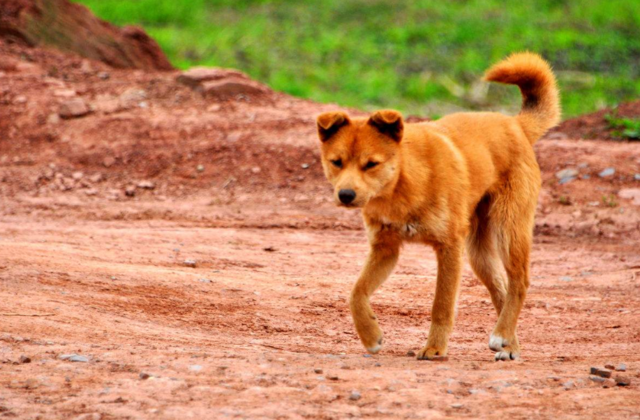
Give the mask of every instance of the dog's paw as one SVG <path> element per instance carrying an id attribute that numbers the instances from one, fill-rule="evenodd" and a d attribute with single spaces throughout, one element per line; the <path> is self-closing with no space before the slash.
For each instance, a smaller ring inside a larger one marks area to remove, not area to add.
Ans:
<path id="1" fill-rule="evenodd" d="M 434 347 L 430 347 L 426 346 L 420 350 L 417 354 L 417 360 L 446 360 L 447 352 L 440 349 Z"/>
<path id="2" fill-rule="evenodd" d="M 375 345 L 374 345 L 367 347 L 366 348 L 367 351 L 372 354 L 377 354 L 382 348 L 383 341 L 383 337 L 381 336 L 380 336 Z"/>
<path id="3" fill-rule="evenodd" d="M 517 338 L 513 339 L 507 339 L 495 334 L 490 335 L 489 345 L 490 349 L 496 352 L 495 355 L 495 361 L 509 361 L 518 359 L 520 355 L 520 352 Z"/>

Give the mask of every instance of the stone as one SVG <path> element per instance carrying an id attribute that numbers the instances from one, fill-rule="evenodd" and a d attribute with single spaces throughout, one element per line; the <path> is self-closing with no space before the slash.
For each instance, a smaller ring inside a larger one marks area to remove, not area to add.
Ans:
<path id="1" fill-rule="evenodd" d="M 202 370 L 202 366 L 200 365 L 191 365 L 190 367 L 189 365 L 189 370 L 195 372 L 200 372 Z"/>
<path id="2" fill-rule="evenodd" d="M 327 379 L 335 381 L 339 380 L 339 377 L 338 376 L 334 374 L 329 374 L 331 375 L 326 375 Z"/>
<path id="3" fill-rule="evenodd" d="M 415 357 L 416 355 L 416 354 L 413 350 L 409 350 L 406 355 L 409 357 Z"/>
<path id="4" fill-rule="evenodd" d="M 560 281 L 569 282 L 573 281 L 572 277 L 568 276 L 562 276 L 561 278 L 560 276 Z"/>
<path id="5" fill-rule="evenodd" d="M 196 268 L 197 264 L 196 260 L 188 259 L 183 262 L 183 264 L 187 267 Z"/>
<path id="6" fill-rule="evenodd" d="M 622 387 L 629 386 L 631 383 L 631 379 L 625 376 L 616 376 L 615 379 L 616 385 Z"/>
<path id="7" fill-rule="evenodd" d="M 618 194 L 617 194 L 619 198 L 624 199 L 628 199 L 632 200 L 632 204 L 636 206 L 640 206 L 640 188 L 626 188 L 619 190 Z"/>
<path id="8" fill-rule="evenodd" d="M 142 372 L 139 374 L 139 378 L 142 380 L 145 380 L 150 378 L 151 375 L 150 375 L 146 373 Z"/>
<path id="9" fill-rule="evenodd" d="M 357 401 L 361 399 L 361 397 L 362 397 L 360 392 L 356 390 L 353 390 L 350 395 L 349 398 L 349 399 L 353 401 Z"/>
<path id="10" fill-rule="evenodd" d="M 137 185 L 138 188 L 145 189 L 153 190 L 155 187 L 155 183 L 151 181 L 147 180 L 142 180 L 144 181 L 140 181 Z"/>
<path id="11" fill-rule="evenodd" d="M 626 364 L 622 363 L 615 368 L 616 371 L 626 372 L 627 368 Z"/>
<path id="12" fill-rule="evenodd" d="M 307 169 L 311 166 L 309 164 L 305 163 L 304 163 L 301 165 L 302 169 Z"/>
<path id="13" fill-rule="evenodd" d="M 635 175 L 634 173 L 634 180 L 639 181 L 640 181 L 640 173 L 636 173 Z"/>
<path id="14" fill-rule="evenodd" d="M 598 376 L 590 376 L 589 379 L 594 382 L 599 383 L 603 383 L 605 382 L 605 378 Z"/>
<path id="15" fill-rule="evenodd" d="M 82 98 L 75 98 L 70 100 L 63 103 L 60 107 L 59 114 L 61 118 L 68 119 L 81 117 L 90 113 L 90 109 Z"/>
<path id="16" fill-rule="evenodd" d="M 615 370 L 615 366 L 611 363 L 608 363 L 604 365 L 605 369 L 614 370 Z"/>
<path id="17" fill-rule="evenodd" d="M 322 374 L 323 373 L 323 369 L 321 368 L 314 368 L 314 373 L 318 374 Z"/>
<path id="18" fill-rule="evenodd" d="M 227 99 L 239 96 L 239 95 L 248 96 L 260 95 L 269 92 L 269 89 L 265 86 L 252 80 L 234 77 L 232 78 L 216 81 L 210 81 L 202 83 L 197 89 L 200 92 L 205 96 L 220 99 Z"/>
<path id="19" fill-rule="evenodd" d="M 458 409 L 463 408 L 464 405 L 460 403 L 455 403 L 451 405 L 451 408 Z"/>
<path id="20" fill-rule="evenodd" d="M 125 195 L 131 197 L 135 196 L 136 190 L 136 186 L 134 186 L 130 185 L 125 188 Z"/>
<path id="21" fill-rule="evenodd" d="M 31 363 L 31 358 L 30 358 L 26 356 L 22 355 L 23 356 L 20 356 L 19 362 L 22 364 L 26 364 Z"/>
<path id="22" fill-rule="evenodd" d="M 108 168 L 109 167 L 113 166 L 115 164 L 116 160 L 115 158 L 111 156 L 106 156 L 103 161 L 103 165 Z"/>
<path id="23" fill-rule="evenodd" d="M 79 171 L 72 173 L 72 178 L 77 181 L 82 179 L 84 176 L 83 172 Z"/>
<path id="24" fill-rule="evenodd" d="M 197 87 L 205 82 L 224 79 L 227 78 L 232 77 L 244 79 L 249 79 L 244 73 L 236 70 L 220 68 L 195 67 L 181 73 L 177 78 L 178 82 L 193 88 Z"/>
<path id="25" fill-rule="evenodd" d="M 607 168 L 602 171 L 598 173 L 598 175 L 600 178 L 604 178 L 612 176 L 615 174 L 615 169 L 610 167 L 611 168 Z"/>
<path id="26" fill-rule="evenodd" d="M 578 176 L 579 172 L 577 169 L 573 168 L 567 168 L 556 172 L 555 176 L 560 180 L 573 177 L 574 178 Z"/>
<path id="27" fill-rule="evenodd" d="M 596 375 L 605 378 L 610 378 L 611 376 L 611 371 L 605 369 L 601 369 L 596 367 L 592 367 L 590 368 L 590 372 L 592 375 Z"/>
<path id="28" fill-rule="evenodd" d="M 61 355 L 58 357 L 61 361 L 62 360 L 73 362 L 85 363 L 89 362 L 89 358 L 86 356 L 79 355 L 75 354 L 63 354 L 65 355 Z"/>

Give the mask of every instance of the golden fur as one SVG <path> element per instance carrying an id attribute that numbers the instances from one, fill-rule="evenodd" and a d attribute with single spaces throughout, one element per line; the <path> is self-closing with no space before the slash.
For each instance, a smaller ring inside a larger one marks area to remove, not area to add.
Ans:
<path id="1" fill-rule="evenodd" d="M 536 203 L 541 183 L 540 172 L 532 147 L 533 143 L 560 120 L 559 96 L 554 76 L 548 64 L 535 53 L 518 53 L 495 65 L 486 74 L 486 80 L 518 85 L 523 95 L 522 111 L 515 117 L 494 113 L 456 113 L 433 122 L 405 124 L 399 111 L 381 110 L 366 118 L 351 118 L 343 112 L 331 112 L 320 115 L 317 120 L 323 166 L 327 179 L 334 185 L 336 203 L 348 207 L 361 208 L 371 247 L 365 266 L 351 294 L 350 305 L 356 329 L 365 347 L 372 353 L 378 352 L 382 344 L 382 333 L 368 299 L 393 271 L 403 241 L 415 241 L 434 246 L 438 264 L 437 285 L 428 340 L 417 359 L 431 359 L 447 355 L 448 339 L 454 323 L 455 306 L 459 287 L 463 252 L 466 247 L 471 267 L 489 291 L 499 318 L 488 343 L 498 361 L 515 359 L 521 352 L 515 328 L 529 285 L 529 260 Z M 355 196 L 350 203 L 342 204 L 343 194 Z"/>

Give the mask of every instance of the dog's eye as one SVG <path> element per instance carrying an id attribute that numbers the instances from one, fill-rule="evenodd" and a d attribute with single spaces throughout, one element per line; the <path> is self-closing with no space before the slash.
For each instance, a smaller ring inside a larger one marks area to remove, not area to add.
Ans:
<path id="1" fill-rule="evenodd" d="M 379 163 L 380 162 L 369 161 L 365 166 L 364 168 L 365 170 L 370 169 L 376 167 Z"/>
<path id="2" fill-rule="evenodd" d="M 336 159 L 338 160 L 332 160 L 331 163 L 338 168 L 342 168 L 343 164 L 341 159 Z"/>

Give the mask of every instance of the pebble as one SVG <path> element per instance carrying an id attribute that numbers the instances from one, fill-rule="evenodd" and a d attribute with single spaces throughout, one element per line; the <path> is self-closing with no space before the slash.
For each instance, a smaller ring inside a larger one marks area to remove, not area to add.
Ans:
<path id="1" fill-rule="evenodd" d="M 563 383 L 563 387 L 567 390 L 574 387 L 574 382 L 572 381 L 566 381 L 568 382 Z"/>
<path id="2" fill-rule="evenodd" d="M 361 393 L 356 390 L 353 390 L 350 395 L 349 398 L 350 400 L 355 401 L 360 400 L 362 396 L 361 397 Z"/>
<path id="3" fill-rule="evenodd" d="M 623 386 L 621 387 L 628 386 L 632 383 L 631 382 L 630 378 L 623 376 L 616 376 L 615 381 L 617 386 Z"/>
<path id="4" fill-rule="evenodd" d="M 30 358 L 26 356 L 22 355 L 23 356 L 20 356 L 19 362 L 22 364 L 26 364 L 31 363 L 31 358 Z"/>
<path id="5" fill-rule="evenodd" d="M 618 371 L 624 372 L 628 369 L 627 368 L 626 364 L 623 363 L 619 365 L 618 366 L 615 370 Z"/>
<path id="6" fill-rule="evenodd" d="M 573 281 L 572 277 L 568 276 L 564 276 L 560 277 L 561 282 L 562 281 L 569 282 Z"/>
<path id="7" fill-rule="evenodd" d="M 416 355 L 416 354 L 413 350 L 409 350 L 406 355 L 409 357 L 415 357 Z"/>
<path id="8" fill-rule="evenodd" d="M 60 355 L 59 358 L 60 360 L 64 360 L 72 362 L 76 362 L 85 363 L 89 362 L 89 358 L 86 356 L 79 355 L 75 354 L 66 354 L 64 355 Z"/>
<path id="9" fill-rule="evenodd" d="M 197 264 L 196 260 L 188 259 L 184 261 L 183 264 L 188 267 L 194 268 L 198 265 Z"/>
<path id="10" fill-rule="evenodd" d="M 202 370 L 202 366 L 200 365 L 191 365 L 190 367 L 189 365 L 189 370 L 194 372 L 198 372 Z"/>
<path id="11" fill-rule="evenodd" d="M 636 181 L 640 181 L 640 173 L 636 173 L 634 176 L 634 178 Z"/>
<path id="12" fill-rule="evenodd" d="M 327 379 L 335 381 L 339 380 L 339 377 L 338 376 L 334 374 L 329 374 L 331 375 L 326 375 Z"/>
<path id="13" fill-rule="evenodd" d="M 615 370 L 615 366 L 611 363 L 608 363 L 604 365 L 605 368 L 611 370 Z"/>
<path id="14" fill-rule="evenodd" d="M 200 282 L 203 283 L 211 283 L 211 280 L 210 279 L 202 278 L 197 280 Z"/>
<path id="15" fill-rule="evenodd" d="M 198 167 L 196 168 L 198 172 L 203 172 L 205 169 L 204 165 L 200 164 L 196 166 Z"/>
<path id="16" fill-rule="evenodd" d="M 594 382 L 599 383 L 603 383 L 605 382 L 605 378 L 598 376 L 590 376 L 589 379 Z"/>
<path id="17" fill-rule="evenodd" d="M 142 372 L 139 374 L 139 378 L 142 380 L 145 380 L 150 378 L 151 375 L 150 375 L 146 373 Z"/>
<path id="18" fill-rule="evenodd" d="M 151 181 L 147 180 L 142 180 L 144 181 L 140 181 L 137 185 L 138 188 L 145 189 L 153 190 L 155 187 L 155 183 Z"/>
<path id="19" fill-rule="evenodd" d="M 314 373 L 318 374 L 322 374 L 323 373 L 323 369 L 321 368 L 314 368 Z"/>
<path id="20" fill-rule="evenodd" d="M 638 206 L 640 206 L 640 188 L 626 188 L 619 190 L 617 196 L 623 199 L 628 199 L 632 200 L 632 204 Z"/>
<path id="21" fill-rule="evenodd" d="M 79 98 L 75 98 L 65 102 L 60 106 L 59 113 L 60 117 L 65 119 L 76 118 L 86 115 L 91 111 L 83 99 Z"/>
<path id="22" fill-rule="evenodd" d="M 615 169 L 610 167 L 605 169 L 598 174 L 599 177 L 603 178 L 611 176 L 615 174 Z"/>
<path id="23" fill-rule="evenodd" d="M 364 354 L 363 357 L 367 358 L 371 358 L 373 356 L 370 354 Z"/>
<path id="24" fill-rule="evenodd" d="M 125 195 L 131 197 L 135 196 L 136 188 L 135 186 L 127 186 L 125 189 Z"/>
<path id="25" fill-rule="evenodd" d="M 307 169 L 311 166 L 309 164 L 305 163 L 304 163 L 301 165 L 302 169 Z"/>
<path id="26" fill-rule="evenodd" d="M 611 371 L 605 369 L 601 369 L 596 367 L 592 367 L 590 368 L 590 372 L 592 375 L 596 375 L 605 378 L 610 378 L 611 376 Z"/>
<path id="27" fill-rule="evenodd" d="M 556 172 L 555 176 L 560 180 L 560 184 L 564 184 L 569 182 L 573 180 L 579 175 L 579 171 L 577 169 L 573 168 L 567 168 Z"/>

